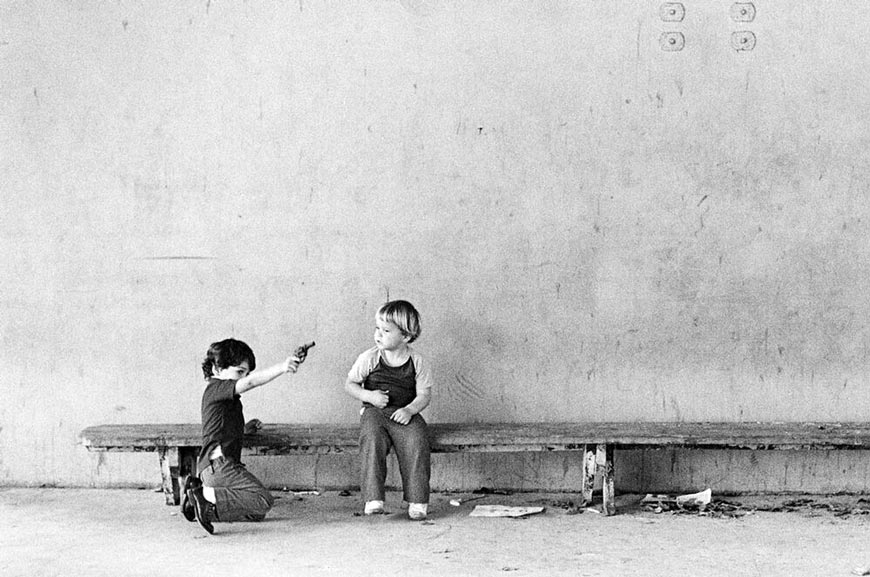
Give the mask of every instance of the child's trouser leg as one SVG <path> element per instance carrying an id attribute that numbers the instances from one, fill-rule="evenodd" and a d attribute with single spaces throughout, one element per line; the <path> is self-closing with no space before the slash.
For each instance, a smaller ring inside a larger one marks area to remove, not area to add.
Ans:
<path id="1" fill-rule="evenodd" d="M 387 428 L 390 422 L 378 408 L 366 407 L 361 417 L 360 436 L 361 481 L 361 490 L 364 501 L 383 501 L 385 497 L 385 491 L 384 487 L 387 473 L 387 455 L 391 445 L 390 436 Z"/>
<path id="2" fill-rule="evenodd" d="M 409 503 L 428 503 L 430 490 L 430 475 L 431 471 L 428 429 L 425 420 L 418 414 L 413 416 L 410 422 L 405 426 L 392 421 L 389 430 L 398 461 L 403 484 L 403 492 L 404 500 Z"/>
<path id="3" fill-rule="evenodd" d="M 272 507 L 275 499 L 262 483 L 240 463 L 223 458 L 212 460 L 211 466 L 202 471 L 201 476 L 203 485 L 214 489 L 216 500 L 216 508 L 218 520 L 222 522 L 241 521 L 262 521 Z"/>

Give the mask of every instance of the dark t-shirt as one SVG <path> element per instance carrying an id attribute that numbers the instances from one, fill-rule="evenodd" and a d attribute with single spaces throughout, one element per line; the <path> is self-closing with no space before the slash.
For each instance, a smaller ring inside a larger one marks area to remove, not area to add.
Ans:
<path id="1" fill-rule="evenodd" d="M 403 365 L 397 367 L 389 366 L 381 358 L 373 370 L 368 374 L 363 383 L 363 387 L 367 390 L 381 390 L 387 392 L 389 397 L 388 406 L 384 409 L 392 412 L 411 403 L 416 398 L 416 373 L 413 360 L 410 356 Z M 371 407 L 370 403 L 364 403 L 364 406 Z"/>
<path id="2" fill-rule="evenodd" d="M 224 458 L 241 462 L 242 439 L 244 434 L 244 419 L 242 405 L 240 398 L 235 392 L 236 381 L 211 378 L 202 396 L 202 448 L 198 460 L 197 473 L 210 465 L 209 454 L 220 445 Z"/>

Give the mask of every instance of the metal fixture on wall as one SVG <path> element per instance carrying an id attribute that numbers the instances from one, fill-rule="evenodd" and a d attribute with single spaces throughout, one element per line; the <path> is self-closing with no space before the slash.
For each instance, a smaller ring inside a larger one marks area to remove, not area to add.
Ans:
<path id="1" fill-rule="evenodd" d="M 754 4 L 750 2 L 735 2 L 730 9 L 730 15 L 733 22 L 744 23 L 754 22 L 756 15 L 756 9 Z M 731 39 L 731 45 L 737 51 L 750 51 L 754 49 L 756 45 L 756 37 L 754 32 L 746 30 L 732 32 Z"/>
<path id="2" fill-rule="evenodd" d="M 664 2 L 659 9 L 659 16 L 662 21 L 676 23 L 682 22 L 685 17 L 685 8 L 683 4 L 678 2 Z M 667 51 L 679 51 L 683 49 L 685 45 L 685 38 L 682 32 L 676 31 L 666 31 L 661 34 L 659 42 L 662 50 Z"/>

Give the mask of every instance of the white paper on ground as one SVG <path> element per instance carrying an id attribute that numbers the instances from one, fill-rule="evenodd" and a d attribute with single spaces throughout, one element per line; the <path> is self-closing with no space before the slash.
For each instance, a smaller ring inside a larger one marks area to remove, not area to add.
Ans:
<path id="1" fill-rule="evenodd" d="M 544 507 L 514 507 L 498 505 L 477 505 L 468 516 L 481 517 L 518 517 L 535 514 L 543 512 Z"/>
<path id="2" fill-rule="evenodd" d="M 698 493 L 678 496 L 676 498 L 676 503 L 681 506 L 691 505 L 704 506 L 711 502 L 712 493 L 710 488 Z"/>

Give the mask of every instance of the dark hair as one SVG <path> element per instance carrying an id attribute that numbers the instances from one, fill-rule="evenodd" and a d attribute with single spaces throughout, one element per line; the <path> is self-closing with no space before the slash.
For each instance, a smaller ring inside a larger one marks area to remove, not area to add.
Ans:
<path id="1" fill-rule="evenodd" d="M 377 317 L 386 321 L 391 322 L 397 326 L 404 335 L 410 337 L 408 343 L 414 342 L 421 333 L 420 316 L 418 312 L 412 304 L 403 300 L 395 300 L 386 303 L 380 307 L 377 313 Z"/>
<path id="2" fill-rule="evenodd" d="M 202 363 L 202 368 L 204 376 L 206 380 L 214 376 L 213 368 L 220 370 L 232 366 L 239 366 L 242 362 L 247 361 L 251 372 L 255 369 L 256 363 L 254 354 L 251 348 L 245 343 L 241 341 L 233 339 L 228 339 L 217 342 L 211 344 Z"/>

